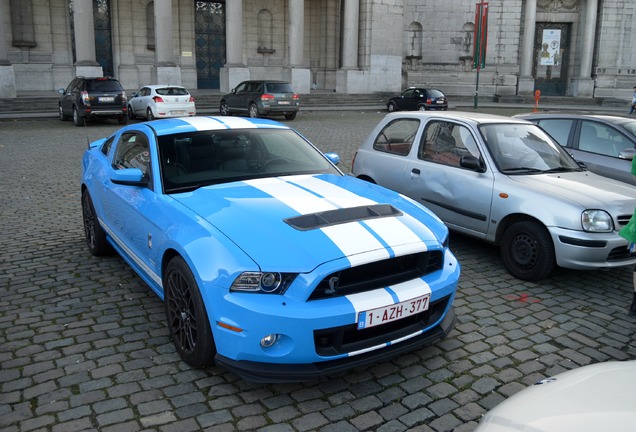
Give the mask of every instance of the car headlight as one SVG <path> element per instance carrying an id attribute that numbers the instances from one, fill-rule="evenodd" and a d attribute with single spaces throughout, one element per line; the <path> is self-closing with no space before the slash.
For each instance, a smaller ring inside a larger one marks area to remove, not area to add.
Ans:
<path id="1" fill-rule="evenodd" d="M 613 222 L 611 217 L 606 211 L 602 210 L 585 210 L 582 214 L 581 219 L 583 230 L 587 232 L 609 232 L 613 231 Z"/>
<path id="2" fill-rule="evenodd" d="M 250 271 L 241 273 L 235 280 L 230 288 L 230 291 L 237 292 L 263 293 L 270 294 L 283 294 L 296 277 L 296 274 L 289 273 L 267 272 Z"/>

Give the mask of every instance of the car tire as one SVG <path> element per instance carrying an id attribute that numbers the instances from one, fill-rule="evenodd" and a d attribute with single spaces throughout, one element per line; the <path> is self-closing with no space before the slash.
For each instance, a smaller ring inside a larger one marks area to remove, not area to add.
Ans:
<path id="1" fill-rule="evenodd" d="M 152 112 L 151 108 L 147 108 L 146 115 L 146 117 L 147 121 L 151 121 L 155 119 L 155 118 Z"/>
<path id="2" fill-rule="evenodd" d="M 77 107 L 74 106 L 73 109 L 73 113 L 72 118 L 73 116 L 73 122 L 75 126 L 79 127 L 84 125 L 85 123 L 79 115 L 79 111 L 78 111 Z"/>
<path id="3" fill-rule="evenodd" d="M 420 105 L 417 107 L 418 111 L 425 111 L 427 110 L 425 105 Z"/>
<path id="4" fill-rule="evenodd" d="M 127 108 L 127 113 L 128 117 L 130 120 L 134 120 L 136 117 L 132 108 L 129 104 Z"/>
<path id="5" fill-rule="evenodd" d="M 65 114 L 64 115 L 63 109 L 61 103 L 58 108 L 59 108 L 59 117 L 61 121 L 67 121 L 69 118 L 70 117 Z"/>
<path id="6" fill-rule="evenodd" d="M 204 368 L 213 364 L 216 349 L 206 309 L 194 276 L 182 257 L 177 256 L 169 261 L 163 276 L 164 297 L 166 317 L 170 335 L 178 353 L 184 362 L 196 368 Z"/>
<path id="7" fill-rule="evenodd" d="M 260 116 L 257 105 L 255 103 L 251 103 L 248 108 L 248 112 L 250 117 L 253 118 L 259 118 Z"/>
<path id="8" fill-rule="evenodd" d="M 219 109 L 220 114 L 224 116 L 229 116 L 231 115 L 229 107 L 225 101 L 221 101 Z"/>
<path id="9" fill-rule="evenodd" d="M 387 110 L 390 112 L 394 112 L 398 111 L 396 106 L 395 103 L 391 102 L 387 104 Z"/>
<path id="10" fill-rule="evenodd" d="M 288 120 L 294 120 L 296 117 L 297 113 L 293 112 L 294 113 L 289 113 L 284 115 L 285 119 Z"/>
<path id="11" fill-rule="evenodd" d="M 523 280 L 532 281 L 538 281 L 548 276 L 554 270 L 556 263 L 553 242 L 546 228 L 537 222 L 529 221 L 522 221 L 514 223 L 506 229 L 501 238 L 500 254 L 505 267 L 511 275 Z"/>
<path id="12" fill-rule="evenodd" d="M 89 192 L 85 189 L 82 193 L 82 212 L 86 243 L 90 253 L 94 256 L 103 256 L 112 254 L 113 250 L 111 245 L 107 241 L 105 232 L 100 225 Z"/>

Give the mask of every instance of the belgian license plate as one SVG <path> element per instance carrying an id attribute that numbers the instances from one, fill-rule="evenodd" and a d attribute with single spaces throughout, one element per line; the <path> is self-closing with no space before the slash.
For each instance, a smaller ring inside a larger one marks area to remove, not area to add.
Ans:
<path id="1" fill-rule="evenodd" d="M 281 105 L 288 105 L 291 103 L 288 101 L 279 101 L 278 104 Z"/>
<path id="2" fill-rule="evenodd" d="M 384 324 L 414 315 L 427 310 L 429 306 L 430 295 L 426 295 L 396 304 L 367 311 L 360 312 L 358 316 L 358 330 L 376 326 Z"/>
<path id="3" fill-rule="evenodd" d="M 99 102 L 114 102 L 114 97 L 98 97 Z"/>
<path id="4" fill-rule="evenodd" d="M 437 100 L 436 103 L 438 104 L 442 104 L 445 102 L 442 100 Z"/>
<path id="5" fill-rule="evenodd" d="M 185 111 L 181 110 L 179 110 L 173 111 L 175 110 L 171 111 L 171 114 L 174 115 L 185 115 Z"/>

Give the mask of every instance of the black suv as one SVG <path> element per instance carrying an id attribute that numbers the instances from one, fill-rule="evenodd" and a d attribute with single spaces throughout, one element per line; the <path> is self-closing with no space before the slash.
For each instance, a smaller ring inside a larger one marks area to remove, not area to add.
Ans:
<path id="1" fill-rule="evenodd" d="M 71 116 L 75 125 L 79 126 L 83 125 L 86 119 L 99 118 L 116 118 L 121 125 L 128 123 L 127 108 L 127 99 L 126 94 L 118 80 L 111 77 L 76 77 L 68 86 L 66 90 L 62 89 L 57 90 L 61 95 L 59 102 L 59 116 L 61 120 L 68 120 Z"/>
<path id="2" fill-rule="evenodd" d="M 444 93 L 436 89 L 416 87 L 410 87 L 404 91 L 399 95 L 388 100 L 387 104 L 387 108 L 389 112 L 404 110 L 417 110 L 421 111 L 428 110 L 448 110 L 448 101 Z"/>
<path id="3" fill-rule="evenodd" d="M 269 81 L 251 80 L 242 82 L 233 89 L 232 92 L 223 96 L 220 102 L 220 111 L 221 115 L 246 114 L 254 118 L 272 115 L 284 115 L 285 119 L 289 120 L 293 120 L 300 108 L 300 98 L 298 94 L 294 92 L 289 82 L 279 81 Z"/>

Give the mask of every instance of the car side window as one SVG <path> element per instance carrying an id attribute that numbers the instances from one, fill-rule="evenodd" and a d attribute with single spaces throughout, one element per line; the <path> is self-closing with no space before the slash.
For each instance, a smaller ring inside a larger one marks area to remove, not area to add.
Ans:
<path id="1" fill-rule="evenodd" d="M 479 159 L 482 157 L 472 132 L 465 126 L 447 121 L 432 120 L 426 126 L 418 150 L 418 159 L 424 160 L 445 165 L 460 167 L 460 161 L 463 156 L 473 156 Z"/>
<path id="2" fill-rule="evenodd" d="M 419 119 L 398 119 L 385 126 L 375 139 L 373 146 L 375 150 L 402 156 L 408 155 L 411 149 L 420 124 Z"/>
<path id="3" fill-rule="evenodd" d="M 571 129 L 574 120 L 568 119 L 546 119 L 537 121 L 540 127 L 541 127 L 554 139 L 563 147 L 567 147 L 568 139 Z"/>
<path id="4" fill-rule="evenodd" d="M 599 123 L 582 120 L 579 138 L 579 150 L 586 151 L 607 156 L 618 157 L 620 152 L 626 148 L 632 147 L 631 142 L 621 133 L 617 130 L 609 126 Z"/>
<path id="5" fill-rule="evenodd" d="M 111 148 L 114 141 L 114 137 L 110 137 L 102 146 L 101 151 L 104 155 L 108 156 Z"/>
<path id="6" fill-rule="evenodd" d="M 134 132 L 123 134 L 116 148 L 116 152 L 113 164 L 113 168 L 117 169 L 134 168 L 140 169 L 145 175 L 149 175 L 150 158 L 149 145 L 145 135 Z"/>
<path id="7" fill-rule="evenodd" d="M 235 89 L 235 93 L 240 93 L 245 91 L 248 83 L 244 82 L 242 83 L 240 83 Z"/>

